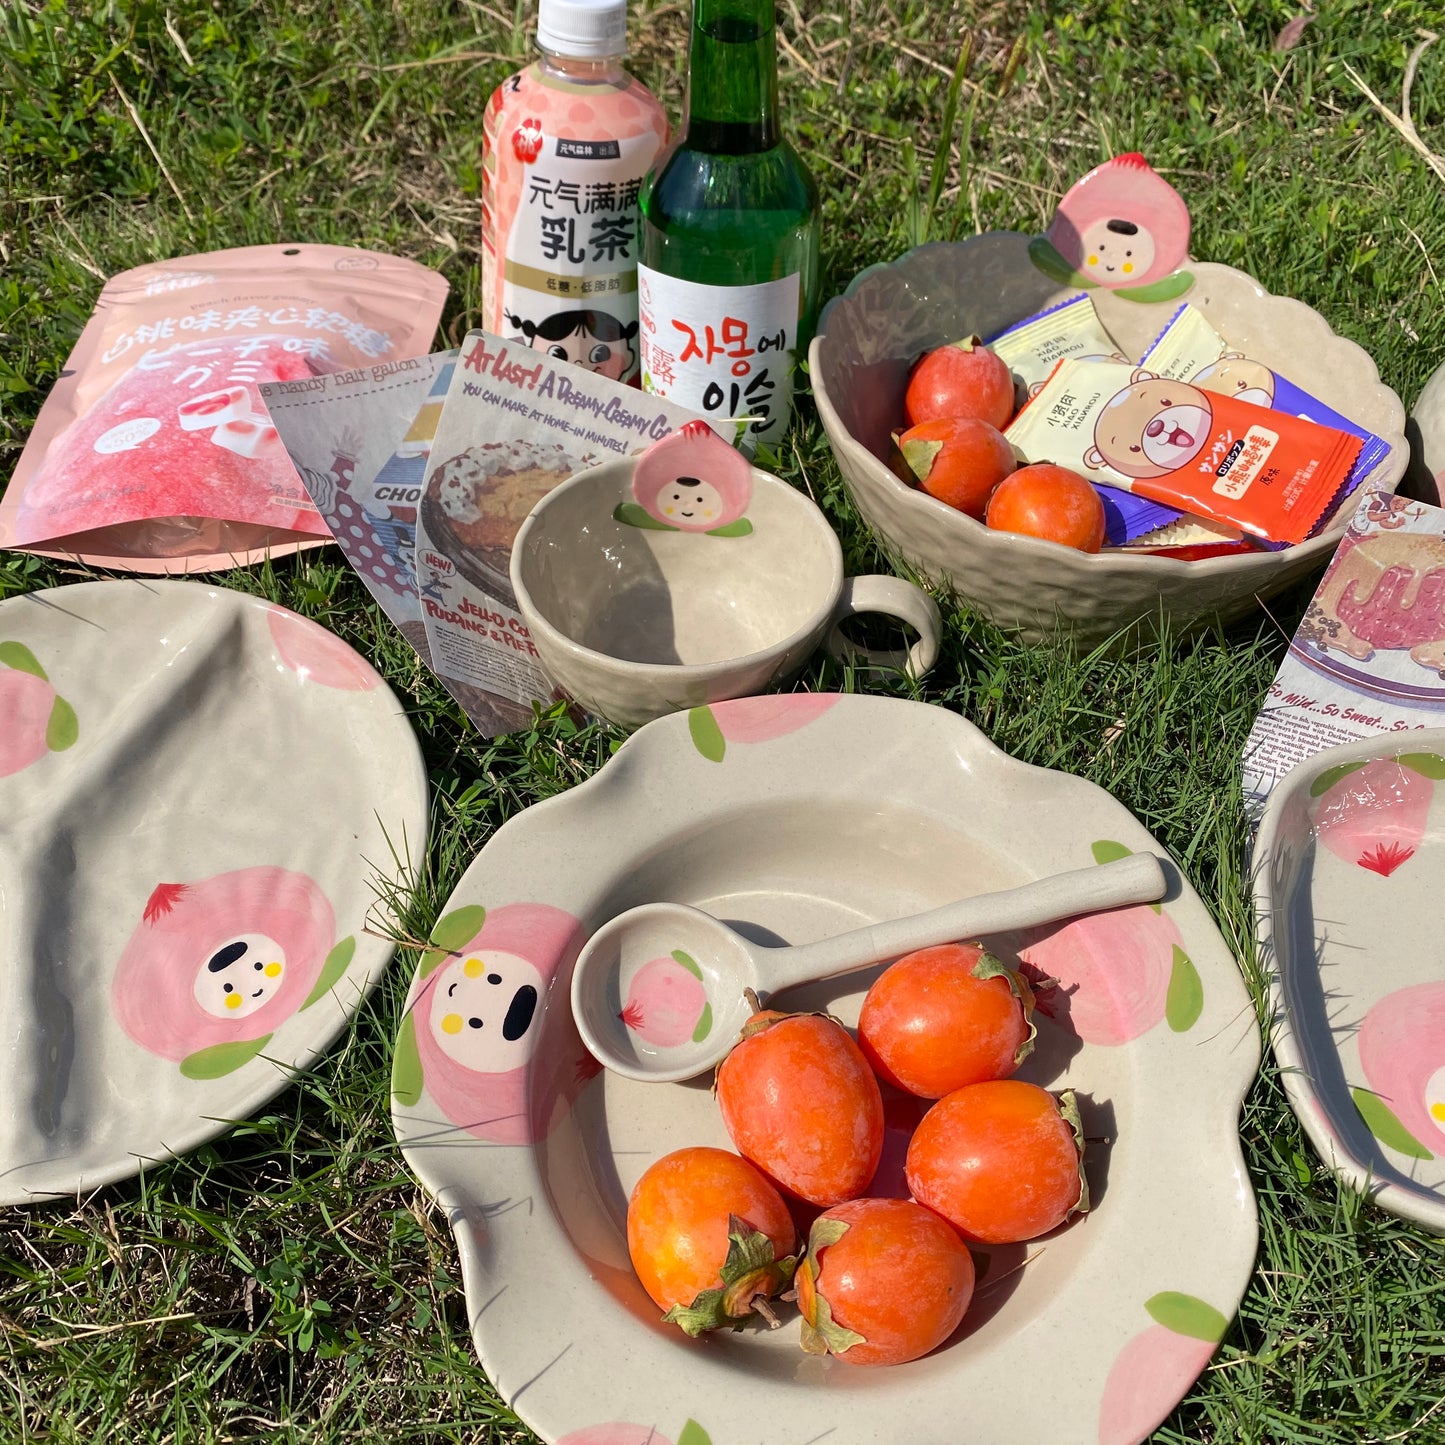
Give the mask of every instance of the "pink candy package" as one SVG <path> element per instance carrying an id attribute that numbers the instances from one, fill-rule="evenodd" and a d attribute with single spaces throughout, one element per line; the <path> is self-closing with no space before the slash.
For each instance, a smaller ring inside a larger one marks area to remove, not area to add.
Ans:
<path id="1" fill-rule="evenodd" d="M 111 278 L 40 414 L 0 505 L 0 546 L 39 551 L 125 571 L 162 574 L 216 569 L 290 552 L 330 537 L 270 420 L 259 390 L 261 382 L 307 384 L 328 373 L 371 369 L 429 350 L 449 287 L 439 274 L 403 258 L 351 248 L 302 244 L 247 247 L 144 265 Z"/>

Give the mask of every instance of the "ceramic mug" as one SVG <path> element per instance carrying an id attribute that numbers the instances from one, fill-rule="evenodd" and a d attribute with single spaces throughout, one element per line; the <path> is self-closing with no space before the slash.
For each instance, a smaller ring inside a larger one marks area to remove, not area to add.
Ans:
<path id="1" fill-rule="evenodd" d="M 618 459 L 577 474 L 544 497 L 525 520 L 512 549 L 510 576 L 516 599 L 544 667 L 554 681 L 587 709 L 629 728 L 679 710 L 764 691 L 798 672 L 821 641 L 843 661 L 904 668 L 915 679 L 930 670 L 938 654 L 942 621 L 934 600 L 913 584 L 891 576 L 844 577 L 841 547 L 825 516 L 806 495 L 758 468 L 704 520 L 642 506 L 632 493 L 633 459 Z M 857 647 L 841 635 L 840 623 L 858 613 L 884 613 L 912 626 L 919 638 L 906 653 L 885 653 Z"/>

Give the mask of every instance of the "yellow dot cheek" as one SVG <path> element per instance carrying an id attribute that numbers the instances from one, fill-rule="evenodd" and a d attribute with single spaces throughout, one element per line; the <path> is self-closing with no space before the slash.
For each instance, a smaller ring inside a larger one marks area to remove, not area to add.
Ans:
<path id="1" fill-rule="evenodd" d="M 1090 254 L 1087 259 L 1087 265 L 1094 266 L 1099 263 L 1099 257 L 1095 254 Z"/>
<path id="2" fill-rule="evenodd" d="M 1134 268 L 1133 264 L 1126 262 L 1122 268 L 1123 272 L 1127 274 L 1132 272 Z"/>
<path id="3" fill-rule="evenodd" d="M 673 515 L 674 509 L 671 505 L 664 508 L 665 514 L 669 516 Z"/>
<path id="4" fill-rule="evenodd" d="M 263 972 L 266 977 L 271 978 L 279 977 L 282 972 L 282 965 L 278 962 L 273 961 L 265 965 Z"/>
<path id="5" fill-rule="evenodd" d="M 1430 1113 L 1433 1118 L 1445 1122 L 1445 1102 L 1435 1102 L 1430 1107 Z"/>
<path id="6" fill-rule="evenodd" d="M 240 1007 L 241 1003 L 241 999 L 239 995 L 235 994 L 231 994 L 225 997 L 225 1007 L 233 1010 Z"/>
<path id="7" fill-rule="evenodd" d="M 446 1034 L 454 1035 L 460 1032 L 463 1026 L 462 1018 L 458 1014 L 450 1013 L 443 1017 L 441 1024 L 442 1029 Z"/>
<path id="8" fill-rule="evenodd" d="M 462 968 L 466 977 L 473 978 L 480 977 L 485 969 L 481 960 L 477 958 L 468 958 Z"/>

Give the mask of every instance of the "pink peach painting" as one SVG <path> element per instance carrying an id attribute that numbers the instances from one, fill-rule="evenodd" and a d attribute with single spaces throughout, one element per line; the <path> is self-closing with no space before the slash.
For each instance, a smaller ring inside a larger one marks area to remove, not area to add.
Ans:
<path id="1" fill-rule="evenodd" d="M 1345 765 L 1318 778 L 1311 791 L 1318 799 L 1314 825 L 1319 840 L 1334 856 L 1386 878 L 1413 857 L 1423 836 L 1434 789 L 1432 778 L 1410 763 L 1408 754 L 1397 758 L 1377 758 L 1360 765 Z"/>
<path id="2" fill-rule="evenodd" d="M 78 723 L 73 708 L 58 693 L 30 649 L 15 641 L 0 642 L 0 716 L 5 722 L 0 728 L 0 779 L 22 771 L 54 751 L 62 751 L 73 745 L 78 736 Z"/>
<path id="3" fill-rule="evenodd" d="M 284 608 L 271 607 L 266 610 L 272 639 L 282 663 L 304 680 L 330 688 L 347 691 L 369 691 L 381 684 L 380 676 L 360 655 L 324 627 Z"/>
<path id="4" fill-rule="evenodd" d="M 448 1120 L 481 1139 L 504 1144 L 528 1144 L 555 1119 L 555 1113 L 597 1069 L 578 1042 L 573 1051 L 561 1048 L 537 1057 L 547 991 L 558 971 L 574 962 L 583 940 L 580 925 L 572 915 L 548 905 L 518 902 L 488 910 L 479 905 L 454 910 L 441 920 L 430 937 L 435 947 L 424 956 L 418 975 L 424 980 L 410 1008 L 398 1042 L 393 1069 L 393 1093 L 402 1103 L 417 1103 L 423 1087 Z"/>
<path id="5" fill-rule="evenodd" d="M 1198 1019 L 1204 1001 L 1198 973 L 1184 949 L 1179 928 L 1161 905 L 1141 905 L 1078 917 L 1020 948 L 1018 957 L 1029 967 L 1032 980 L 1052 979 L 1057 987 L 1044 990 L 1039 1005 L 1046 1012 L 1066 1019 L 1083 1042 L 1114 1046 L 1139 1038 L 1165 1018 L 1174 1032 L 1185 1032 Z M 1092 846 L 1097 862 L 1128 854 L 1121 845 L 1102 839 Z"/>
<path id="6" fill-rule="evenodd" d="M 1222 1314 L 1203 1300 L 1181 1292 L 1165 1291 L 1150 1297 L 1144 1308 L 1157 1323 L 1129 1340 L 1114 1361 L 1105 1382 L 1098 1423 L 1098 1445 L 1135 1445 L 1149 1436 L 1186 1393 L 1208 1363 L 1229 1324 Z"/>
<path id="7" fill-rule="evenodd" d="M 701 1042 L 711 1030 L 711 1011 L 699 965 L 683 950 L 674 950 L 670 956 L 649 960 L 633 976 L 629 983 L 627 999 L 619 1016 L 628 1029 L 645 1042 L 657 1047 L 675 1047 L 688 1041 Z"/>
<path id="8" fill-rule="evenodd" d="M 1415 1157 L 1445 1156 L 1445 980 L 1414 985 L 1387 995 L 1369 1010 L 1357 1034 L 1360 1062 L 1374 1099 L 1357 1090 L 1356 1101 L 1374 1133 L 1385 1143 Z M 1406 1138 L 1397 1137 L 1390 1125 L 1404 1131 Z"/>
<path id="9" fill-rule="evenodd" d="M 701 421 L 692 421 L 646 449 L 636 459 L 631 485 L 635 502 L 618 504 L 613 517 L 629 525 L 656 530 L 672 530 L 728 537 L 746 536 L 752 532 L 752 524 L 744 517 L 752 492 L 751 467 L 745 458 Z"/>
<path id="10" fill-rule="evenodd" d="M 728 743 L 753 744 L 771 741 L 798 731 L 824 714 L 838 701 L 839 694 L 819 693 L 790 693 L 741 698 L 692 709 L 687 716 L 690 734 L 699 752 L 711 761 L 722 762 Z"/>
<path id="11" fill-rule="evenodd" d="M 112 1005 L 119 1024 L 133 1040 L 151 1052 L 179 1063 L 188 1077 L 214 1077 L 230 1071 L 256 1054 L 282 1022 L 317 1000 L 343 973 L 355 948 L 353 938 L 335 943 L 335 913 L 319 886 L 306 875 L 273 866 L 257 866 L 185 883 L 160 883 L 153 889 L 116 967 L 112 984 Z"/>

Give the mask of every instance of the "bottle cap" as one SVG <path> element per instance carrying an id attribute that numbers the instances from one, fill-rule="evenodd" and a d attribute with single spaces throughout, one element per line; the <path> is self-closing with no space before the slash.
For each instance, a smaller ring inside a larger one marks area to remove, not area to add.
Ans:
<path id="1" fill-rule="evenodd" d="M 627 47 L 627 0 L 540 0 L 536 43 L 544 50 L 580 59 L 604 57 L 625 54 Z"/>

